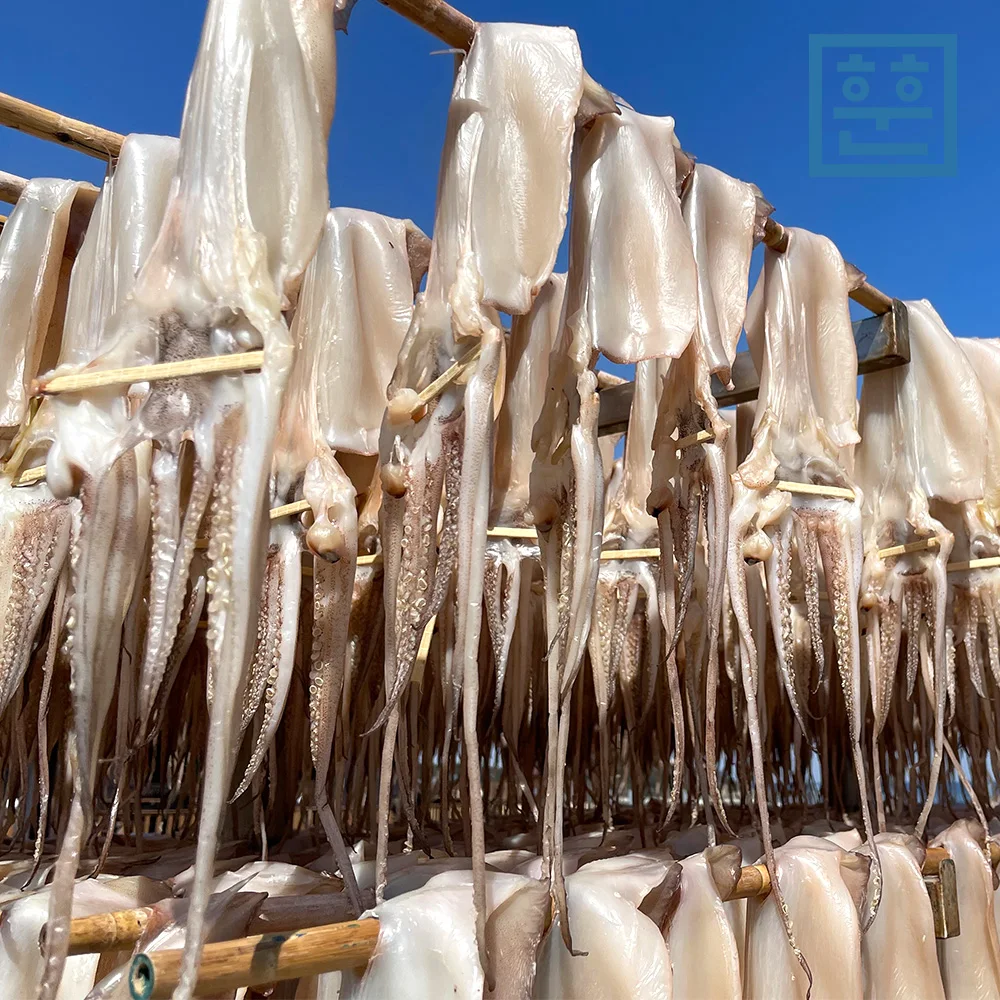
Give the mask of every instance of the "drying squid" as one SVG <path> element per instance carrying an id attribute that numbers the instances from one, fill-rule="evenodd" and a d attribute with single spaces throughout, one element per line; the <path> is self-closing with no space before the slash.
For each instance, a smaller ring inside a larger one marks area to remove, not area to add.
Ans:
<path id="1" fill-rule="evenodd" d="M 922 837 L 934 801 L 944 750 L 944 726 L 948 688 L 948 566 L 956 534 L 942 521 L 948 506 L 983 498 L 986 448 L 986 417 L 984 396 L 972 365 L 929 302 L 906 302 L 909 319 L 911 361 L 905 368 L 866 376 L 861 396 L 862 443 L 857 454 L 857 478 L 867 486 L 864 597 L 871 639 L 869 671 L 875 715 L 874 763 L 879 764 L 879 736 L 885 725 L 897 686 L 902 700 L 911 698 L 918 675 L 934 713 L 934 750 L 929 769 L 921 771 L 926 795 L 914 831 Z M 875 774 L 880 826 L 885 826 L 879 772 Z M 897 677 L 898 661 L 905 630 L 905 673 Z M 918 549 L 885 555 L 881 551 L 903 545 Z"/>
<path id="2" fill-rule="evenodd" d="M 705 526 L 705 584 L 702 610 L 707 638 L 702 646 L 688 649 L 685 678 L 691 715 L 697 720 L 693 734 L 695 758 L 716 759 L 715 721 L 718 668 L 717 648 L 723 605 L 730 488 L 725 459 L 729 427 L 721 417 L 710 388 L 712 373 L 727 383 L 745 313 L 750 260 L 754 242 L 761 234 L 761 204 L 754 187 L 699 163 L 680 181 L 684 188 L 682 212 L 697 269 L 696 284 L 697 320 L 693 335 L 678 358 L 661 365 L 649 506 L 658 523 L 661 549 L 677 559 L 677 580 L 671 560 L 660 560 L 661 611 L 666 634 L 668 671 L 676 672 L 676 658 L 692 598 L 702 521 Z M 711 840 L 715 839 L 714 810 L 727 825 L 714 766 L 699 770 Z M 678 703 L 674 708 L 679 760 L 684 757 L 683 716 Z M 677 806 L 680 774 L 675 767 L 668 818 Z M 704 688 L 704 709 L 693 715 Z"/>
<path id="3" fill-rule="evenodd" d="M 976 821 L 958 820 L 931 841 L 933 846 L 946 848 L 955 863 L 961 933 L 957 936 L 938 943 L 938 956 L 946 998 L 981 1000 L 1000 996 L 1000 940 L 993 914 L 994 878 L 986 851 L 985 832 Z"/>
<path id="4" fill-rule="evenodd" d="M 477 938 L 486 967 L 483 808 L 477 729 L 482 592 L 490 492 L 494 386 L 500 369 L 503 333 L 497 309 L 523 315 L 550 275 L 565 224 L 570 182 L 570 151 L 585 80 L 579 48 L 572 30 L 518 25 L 481 25 L 455 79 L 440 173 L 436 219 L 426 289 L 418 300 L 391 384 L 380 449 L 383 496 L 380 536 L 385 569 L 385 703 L 377 724 L 387 723 L 383 737 L 377 893 L 381 899 L 386 861 L 388 797 L 399 716 L 398 701 L 409 681 L 422 635 L 453 585 L 455 593 L 454 658 L 461 679 L 462 717 L 471 829 Z M 466 382 L 450 381 L 433 400 L 421 400 L 419 392 L 459 361 L 468 365 Z M 445 498 L 440 540 L 436 528 L 443 490 Z"/>
<path id="5" fill-rule="evenodd" d="M 487 541 L 484 582 L 486 616 L 494 662 L 494 711 L 502 710 L 501 727 L 510 765 L 536 819 L 537 806 L 523 777 L 516 750 L 534 671 L 535 645 L 532 584 L 540 554 L 533 529 L 530 501 L 530 484 L 534 453 L 531 442 L 535 424 L 543 409 L 548 381 L 549 358 L 559 332 L 567 276 L 553 273 L 537 295 L 529 313 L 513 318 L 508 348 L 505 391 L 496 426 L 490 522 L 494 536 Z"/>
<path id="6" fill-rule="evenodd" d="M 970 498 L 957 506 L 939 507 L 942 519 L 950 526 L 955 538 L 948 575 L 950 595 L 949 619 L 952 626 L 954 651 L 948 655 L 965 660 L 960 671 L 963 709 L 966 720 L 961 737 L 972 761 L 971 778 L 981 802 L 990 800 L 984 749 L 997 761 L 999 748 L 990 686 L 1000 684 L 1000 566 L 988 563 L 1000 556 L 1000 405 L 996 388 L 1000 375 L 1000 344 L 997 340 L 964 338 L 957 340 L 973 366 L 983 392 L 986 414 L 986 455 L 982 498 Z M 974 720 L 978 714 L 983 721 L 977 726 Z"/>
<path id="7" fill-rule="evenodd" d="M 190 996 L 202 938 L 203 918 L 221 814 L 233 765 L 235 725 L 256 611 L 252 596 L 260 579 L 264 506 L 273 438 L 294 349 L 282 312 L 291 302 L 317 242 L 327 202 L 326 141 L 332 114 L 334 82 L 332 3 L 324 0 L 293 6 L 285 0 L 256 4 L 213 1 L 209 7 L 185 107 L 176 172 L 157 239 L 136 279 L 131 295 L 107 325 L 99 364 L 116 367 L 263 348 L 261 373 L 151 382 L 135 413 L 126 404 L 127 396 L 115 388 L 87 395 L 107 442 L 97 466 L 80 453 L 49 454 L 49 481 L 69 490 L 74 466 L 85 469 L 97 487 L 107 480 L 109 461 L 144 439 L 173 442 L 189 433 L 194 438 L 200 479 L 187 513 L 198 521 L 214 485 L 209 521 L 209 664 L 212 698 L 199 834 L 199 850 L 180 996 Z M 76 634 L 73 654 L 79 662 L 93 654 Z M 96 622 L 82 621 L 76 629 L 94 628 Z"/>
<path id="8" fill-rule="evenodd" d="M 0 549 L 2 566 L 0 588 L 0 614 L 6 624 L 0 646 L 0 710 L 5 709 L 24 677 L 37 633 L 51 601 L 67 555 L 75 502 L 56 499 L 43 481 L 21 484 L 17 466 L 33 413 L 29 405 L 31 381 L 43 367 L 50 367 L 60 351 L 70 260 L 63 255 L 69 250 L 70 225 L 74 220 L 74 208 L 85 200 L 91 203 L 97 192 L 90 186 L 67 180 L 41 179 L 28 181 L 0 235 L 0 352 L 4 359 L 0 400 L 0 440 L 15 435 L 9 446 L 14 455 L 0 482 Z"/>
<path id="9" fill-rule="evenodd" d="M 427 238 L 409 222 L 351 209 L 335 209 L 327 213 L 319 246 L 305 274 L 292 329 L 296 353 L 275 446 L 272 503 L 278 507 L 300 489 L 311 508 L 304 540 L 313 557 L 313 627 L 310 680 L 310 752 L 316 771 L 316 806 L 358 910 L 362 905 L 343 840 L 327 798 L 327 781 L 346 662 L 358 543 L 356 488 L 336 457 L 341 450 L 371 453 L 382 420 L 391 365 L 409 325 L 414 289 L 423 275 L 419 263 Z M 245 723 L 262 701 L 263 716 L 251 758 L 237 795 L 247 788 L 274 737 L 294 666 L 301 580 L 298 536 L 285 518 L 272 524 L 258 645 L 247 690 L 250 697 Z M 408 248 L 413 247 L 414 265 L 412 269 Z"/>
<path id="10" fill-rule="evenodd" d="M 706 851 L 681 860 L 679 900 L 670 920 L 666 937 L 671 957 L 673 976 L 673 996 L 678 1000 L 695 1000 L 700 997 L 711 997 L 720 1000 L 739 1000 L 742 996 L 741 971 L 741 949 L 744 942 L 737 940 L 737 931 L 742 934 L 743 927 L 735 924 L 732 914 L 720 896 L 715 871 L 721 864 L 731 869 L 741 865 L 739 850 L 735 845 L 709 847 Z M 704 961 L 707 955 L 712 955 L 712 961 Z"/>
<path id="11" fill-rule="evenodd" d="M 747 334 L 761 380 L 751 450 L 733 477 L 733 502 L 730 516 L 727 564 L 728 587 L 739 630 L 741 667 L 752 748 L 754 775 L 767 864 L 777 884 L 769 831 L 758 688 L 763 691 L 764 631 L 751 629 L 748 581 L 757 562 L 764 564 L 767 600 L 781 679 L 798 724 L 806 735 L 811 732 L 803 703 L 804 679 L 796 669 L 791 610 L 792 554 L 805 575 L 806 592 L 812 596 L 810 615 L 816 615 L 817 567 L 821 562 L 833 615 L 837 662 L 848 719 L 850 745 L 866 832 L 872 838 L 865 766 L 861 746 L 863 712 L 858 604 L 862 565 L 861 495 L 850 475 L 854 445 L 858 440 L 855 394 L 857 359 L 848 309 L 846 266 L 835 246 L 826 238 L 801 230 L 789 230 L 785 253 L 766 249 L 764 269 L 748 305 Z M 877 907 L 879 894 L 877 854 L 872 852 L 872 890 L 866 898 L 866 926 Z M 789 941 L 806 973 L 807 961 L 795 945 L 788 913 L 781 903 L 782 886 L 773 887 Z M 784 491 L 779 484 L 782 480 L 830 490 L 833 495 Z"/>
<path id="12" fill-rule="evenodd" d="M 657 537 L 656 519 L 645 510 L 651 482 L 652 442 L 657 409 L 659 382 L 656 361 L 640 361 L 636 366 L 635 389 L 626 439 L 623 469 L 617 488 L 609 491 L 603 531 L 604 556 L 599 570 L 594 605 L 594 619 L 588 643 L 599 716 L 601 808 L 610 829 L 610 739 L 608 713 L 616 688 L 623 702 L 630 741 L 632 777 L 640 810 L 643 794 L 634 742 L 639 736 L 640 723 L 648 716 L 656 693 L 661 654 L 662 625 L 656 575 L 648 551 Z M 675 660 L 668 663 L 671 702 L 679 706 Z M 678 736 L 678 759 L 683 759 L 683 744 Z M 641 815 L 637 822 L 644 837 L 645 824 Z"/>
<path id="13" fill-rule="evenodd" d="M 545 585 L 549 714 L 544 828 L 562 934 L 568 949 L 571 939 L 561 872 L 562 795 L 569 728 L 568 707 L 586 647 L 595 607 L 604 521 L 604 478 L 597 436 L 597 378 L 592 368 L 598 350 L 619 363 L 678 356 L 689 342 L 697 322 L 696 270 L 676 191 L 673 120 L 640 115 L 625 107 L 617 116 L 601 115 L 578 141 L 574 162 L 575 192 L 563 327 L 549 363 L 549 391 L 534 433 L 536 459 L 532 474 L 532 510 L 539 537 Z M 639 563 L 626 575 L 624 600 L 609 599 L 611 580 L 606 579 L 597 607 L 602 633 L 593 644 L 601 705 L 607 704 L 610 649 L 610 631 L 628 629 L 638 595 L 639 576 L 645 585 L 647 648 L 654 655 L 659 632 L 650 615 L 657 599 L 652 574 Z M 643 448 L 648 450 L 649 410 L 656 405 L 653 384 L 636 423 L 632 476 L 626 477 L 628 490 L 612 547 L 640 549 L 652 526 L 644 511 L 645 473 L 641 471 Z M 658 657 L 653 655 L 644 685 L 637 688 L 631 731 L 648 704 Z M 629 640 L 629 660 L 636 663 L 634 634 Z M 621 623 L 610 624 L 622 604 Z M 602 762 L 605 789 L 607 768 Z"/>
<path id="14" fill-rule="evenodd" d="M 876 837 L 883 876 L 883 898 L 875 919 L 863 937 L 861 946 L 866 1000 L 897 1000 L 917 996 L 931 1000 L 944 1000 L 945 994 L 938 965 L 933 916 L 921 869 L 926 852 L 917 838 L 901 834 L 881 833 Z"/>
<path id="15" fill-rule="evenodd" d="M 150 519 L 150 454 L 148 445 L 136 442 L 121 450 L 112 447 L 113 436 L 125 418 L 130 401 L 113 388 L 86 396 L 56 396 L 44 402 L 19 446 L 21 461 L 45 459 L 48 489 L 72 505 L 74 515 L 69 527 L 70 554 L 66 608 L 56 629 L 62 628 L 71 669 L 74 710 L 70 755 L 74 785 L 69 825 L 64 834 L 50 901 L 50 922 L 43 996 L 56 988 L 64 955 L 67 908 L 81 848 L 92 822 L 91 801 L 97 773 L 96 748 L 118 681 L 126 621 L 139 582 Z M 173 165 L 176 141 L 154 136 L 129 136 L 124 143 L 118 170 L 105 183 L 74 268 L 68 294 L 58 370 L 74 370 L 96 361 L 112 341 L 111 318 L 132 290 L 136 266 L 144 260 L 163 211 L 156 184 L 163 194 Z M 44 837 L 46 801 L 42 798 L 38 840 L 39 850 Z M 125 754 L 125 733 L 118 747 L 120 759 Z M 102 579 L 102 587 L 87 586 L 95 578 Z M 123 669 L 130 669 L 131 656 L 124 660 Z"/>
<path id="16" fill-rule="evenodd" d="M 870 858 L 844 851 L 834 843 L 811 837 L 793 839 L 773 852 L 774 865 L 784 888 L 782 900 L 773 892 L 762 900 L 748 900 L 746 956 L 744 974 L 744 994 L 750 997 L 797 998 L 861 1000 L 864 994 L 861 952 L 861 918 Z M 797 945 L 809 956 L 809 973 L 803 970 L 787 940 L 786 919 L 793 923 Z M 787 906 L 788 917 L 778 910 Z"/>
<path id="17" fill-rule="evenodd" d="M 646 902 L 665 882 L 671 891 L 676 891 L 676 877 L 669 882 L 672 865 L 652 859 L 630 856 L 593 861 L 567 877 L 565 882 L 574 926 L 573 939 L 577 954 L 572 953 L 554 925 L 544 940 L 538 959 L 534 996 L 540 1000 L 556 1000 L 563 997 L 591 997 L 595 1000 L 612 1000 L 624 996 L 649 1000 L 668 1000 L 672 996 L 670 956 L 658 922 L 645 912 Z"/>
<path id="18" fill-rule="evenodd" d="M 534 976 L 534 954 L 542 935 L 548 903 L 545 885 L 520 875 L 490 871 L 486 873 L 487 907 L 486 935 L 491 944 L 497 975 L 497 991 L 484 993 L 485 982 L 476 941 L 472 874 L 455 870 L 436 875 L 422 887 L 385 900 L 374 910 L 380 919 L 379 936 L 375 953 L 362 978 L 345 973 L 341 994 L 346 999 L 365 1000 L 402 995 L 432 999 L 444 996 L 462 997 L 477 1000 L 485 995 L 521 1000 L 529 1000 Z M 421 966 L 420 980 L 413 979 L 416 962 Z"/>
<path id="19" fill-rule="evenodd" d="M 0 235 L 0 350 L 4 359 L 0 400 L 0 437 L 7 438 L 27 421 L 29 410 L 31 380 L 41 371 L 51 367 L 58 355 L 70 260 L 63 255 L 69 248 L 70 226 L 74 219 L 74 208 L 85 201 L 92 204 L 97 192 L 92 186 L 73 181 L 53 179 L 34 179 L 27 183 Z"/>

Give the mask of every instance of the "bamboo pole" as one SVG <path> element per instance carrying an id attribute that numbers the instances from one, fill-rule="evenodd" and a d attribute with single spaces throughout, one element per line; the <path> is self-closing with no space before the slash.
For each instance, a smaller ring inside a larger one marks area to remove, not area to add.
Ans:
<path id="1" fill-rule="evenodd" d="M 350 901 L 340 891 L 312 895 L 276 896 L 265 898 L 249 926 L 249 934 L 262 934 L 295 931 L 327 924 L 333 921 L 349 921 L 352 916 Z M 69 955 L 92 954 L 131 949 L 142 935 L 155 908 L 147 906 L 73 918 L 70 924 Z M 43 927 L 41 939 L 46 935 Z"/>
<path id="2" fill-rule="evenodd" d="M 36 137 L 52 141 L 103 160 L 111 160 L 119 155 L 124 136 L 106 129 L 78 120 L 69 118 L 47 109 L 4 93 L 0 93 L 0 124 Z"/>
<path id="3" fill-rule="evenodd" d="M 379 925 L 375 918 L 323 925 L 290 934 L 279 933 L 255 935 L 236 940 L 207 944 L 202 951 L 196 987 L 197 995 L 215 995 L 247 986 L 256 986 L 365 965 L 374 951 Z M 169 997 L 179 981 L 183 948 L 140 954 L 132 961 L 129 978 L 130 989 L 133 1000 L 156 1000 Z"/>
<path id="4" fill-rule="evenodd" d="M 27 179 L 4 171 L 0 171 L 0 200 L 14 206 L 19 198 L 28 182 Z"/>
<path id="5" fill-rule="evenodd" d="M 94 388 L 157 381 L 197 375 L 255 371 L 260 369 L 264 360 L 264 350 L 246 352 L 187 359 L 180 361 L 118 369 L 95 370 L 35 379 L 32 384 L 32 394 L 37 395 L 50 395 L 71 392 L 79 392 Z"/>
<path id="6" fill-rule="evenodd" d="M 470 47 L 475 34 L 476 22 L 447 3 L 442 0 L 379 0 L 383 5 L 388 7 L 452 47 L 466 50 Z"/>
<path id="7" fill-rule="evenodd" d="M 68 955 L 78 955 L 131 949 L 141 936 L 155 908 L 150 906 L 73 918 L 71 922 Z M 43 926 L 42 937 L 46 933 Z"/>
<path id="8" fill-rule="evenodd" d="M 755 864 L 741 868 L 736 884 L 729 894 L 725 897 L 725 901 L 753 898 L 766 895 L 770 892 L 771 884 L 770 874 L 765 864 Z"/>

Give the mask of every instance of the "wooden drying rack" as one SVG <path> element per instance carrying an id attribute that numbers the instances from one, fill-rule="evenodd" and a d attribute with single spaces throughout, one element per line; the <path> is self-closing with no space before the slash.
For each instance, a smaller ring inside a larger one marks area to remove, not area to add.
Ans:
<path id="1" fill-rule="evenodd" d="M 272 932 L 204 946 L 199 969 L 198 991 L 221 991 L 366 964 L 374 950 L 379 922 L 371 919 L 301 928 L 290 934 Z M 909 363 L 909 348 L 905 306 L 868 284 L 863 273 L 848 265 L 852 285 L 849 296 L 875 315 L 853 324 L 861 374 Z M 0 93 L 0 124 L 111 162 L 119 155 L 124 136 Z M 35 391 L 48 394 L 200 374 L 258 370 L 263 352 L 248 353 L 136 368 L 76 373 L 39 382 Z M 142 910 L 80 918 L 72 921 L 70 945 L 71 954 L 124 948 L 138 940 L 150 911 Z M 454 48 L 469 49 L 477 23 L 441 0 L 379 0 L 384 4 Z M 139 1000 L 170 996 L 180 972 L 181 950 L 139 955 L 133 962 L 130 978 L 131 995 Z M 730 389 L 713 380 L 713 392 L 722 406 L 756 398 L 760 382 L 747 351 L 736 356 Z M 627 382 L 601 390 L 600 434 L 625 431 L 635 385 Z M 770 892 L 770 878 L 765 865 L 744 866 L 728 899 L 759 897 Z M 462 373 L 472 359 L 465 357 L 419 394 L 424 404 Z M 763 243 L 778 253 L 787 249 L 787 235 L 779 222 L 766 220 Z M 0 172 L 0 200 L 15 202 L 24 185 Z M 808 484 L 778 483 L 776 487 L 829 496 L 837 488 L 812 487 Z M 286 516 L 309 508 L 304 500 L 273 509 L 271 517 Z M 529 538 L 535 533 L 530 529 L 493 529 L 493 536 Z M 678 441 L 678 450 L 710 439 L 710 432 L 703 431 Z M 20 482 L 41 480 L 44 466 L 21 473 Z M 932 859 L 933 847 L 927 851 L 936 875 L 951 859 Z M 660 552 L 651 549 L 631 551 L 649 558 Z M 995 562 L 988 560 L 972 560 L 965 569 Z M 608 552 L 602 558 L 626 558 L 625 553 Z M 839 490 L 836 495 L 853 500 L 851 490 Z"/>
<path id="2" fill-rule="evenodd" d="M 198 994 L 209 994 L 346 969 L 364 967 L 373 955 L 378 936 L 379 920 L 371 918 L 330 923 L 322 922 L 346 905 L 340 894 L 322 894 L 311 897 L 266 897 L 251 922 L 246 937 L 205 945 L 199 967 Z M 77 955 L 130 950 L 139 941 L 155 908 L 151 906 L 74 918 L 70 926 L 69 955 Z M 934 913 L 936 938 L 950 938 L 960 934 L 954 862 L 944 848 L 928 847 L 922 869 Z M 135 1000 L 153 1000 L 170 995 L 180 976 L 182 949 L 142 953 L 133 959 L 130 971 L 130 990 Z M 765 897 L 770 892 L 771 880 L 765 864 L 743 866 L 728 885 L 719 887 L 724 901 Z M 995 867 L 1000 861 L 1000 845 L 989 840 L 990 862 Z"/>

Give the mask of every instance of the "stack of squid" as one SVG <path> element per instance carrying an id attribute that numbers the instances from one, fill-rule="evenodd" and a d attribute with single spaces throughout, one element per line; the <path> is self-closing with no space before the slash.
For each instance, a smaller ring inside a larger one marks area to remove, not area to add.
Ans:
<path id="1" fill-rule="evenodd" d="M 457 68 L 447 121 L 432 239 L 410 221 L 330 205 L 326 151 L 335 91 L 334 0 L 211 0 L 178 138 L 129 135 L 98 196 L 72 181 L 31 180 L 0 235 L 0 428 L 6 455 L 0 486 L 0 729 L 4 822 L 1 965 L 26 996 L 124 997 L 128 957 L 68 956 L 71 917 L 142 904 L 156 912 L 137 950 L 184 947 L 178 1000 L 192 996 L 203 943 L 246 934 L 267 895 L 333 895 L 344 918 L 374 909 L 382 927 L 369 967 L 281 985 L 291 997 L 998 997 L 1000 956 L 987 837 L 996 826 L 1000 668 L 1000 451 L 1000 341 L 956 339 L 927 301 L 906 303 L 911 363 L 866 377 L 857 403 L 857 356 L 847 299 L 856 277 L 829 238 L 789 228 L 748 296 L 752 255 L 771 209 L 755 187 L 684 155 L 670 118 L 641 114 L 593 83 L 572 29 L 484 23 Z M 259 370 L 174 377 L 39 396 L 54 376 L 249 352 L 263 351 Z M 962 933 L 935 950 L 933 912 L 920 873 L 930 835 L 956 862 Z M 635 393 L 624 442 L 599 433 L 601 357 L 635 368 Z M 728 382 L 743 331 L 761 381 L 757 402 L 720 411 L 711 381 Z M 770 873 L 766 898 L 728 900 L 740 866 L 760 861 Z M 83 206 L 93 209 L 78 253 L 71 232 Z M 565 237 L 569 270 L 553 272 Z"/>

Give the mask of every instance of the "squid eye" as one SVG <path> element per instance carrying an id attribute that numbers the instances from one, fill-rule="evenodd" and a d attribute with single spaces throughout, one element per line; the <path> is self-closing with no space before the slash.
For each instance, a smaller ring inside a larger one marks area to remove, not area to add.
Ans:
<path id="1" fill-rule="evenodd" d="M 345 555 L 346 541 L 344 533 L 340 527 L 327 521 L 322 521 L 313 525 L 306 533 L 306 543 L 310 550 L 316 555 L 330 562 L 336 562 Z"/>
<path id="2" fill-rule="evenodd" d="M 402 467 L 394 463 L 387 463 L 382 466 L 381 473 L 381 482 L 386 493 L 390 496 L 398 499 L 404 497 L 407 491 L 405 476 Z"/>
<path id="3" fill-rule="evenodd" d="M 744 540 L 742 547 L 742 552 L 744 560 L 750 563 L 765 561 L 770 557 L 773 551 L 773 544 L 763 531 L 755 531 Z"/>

